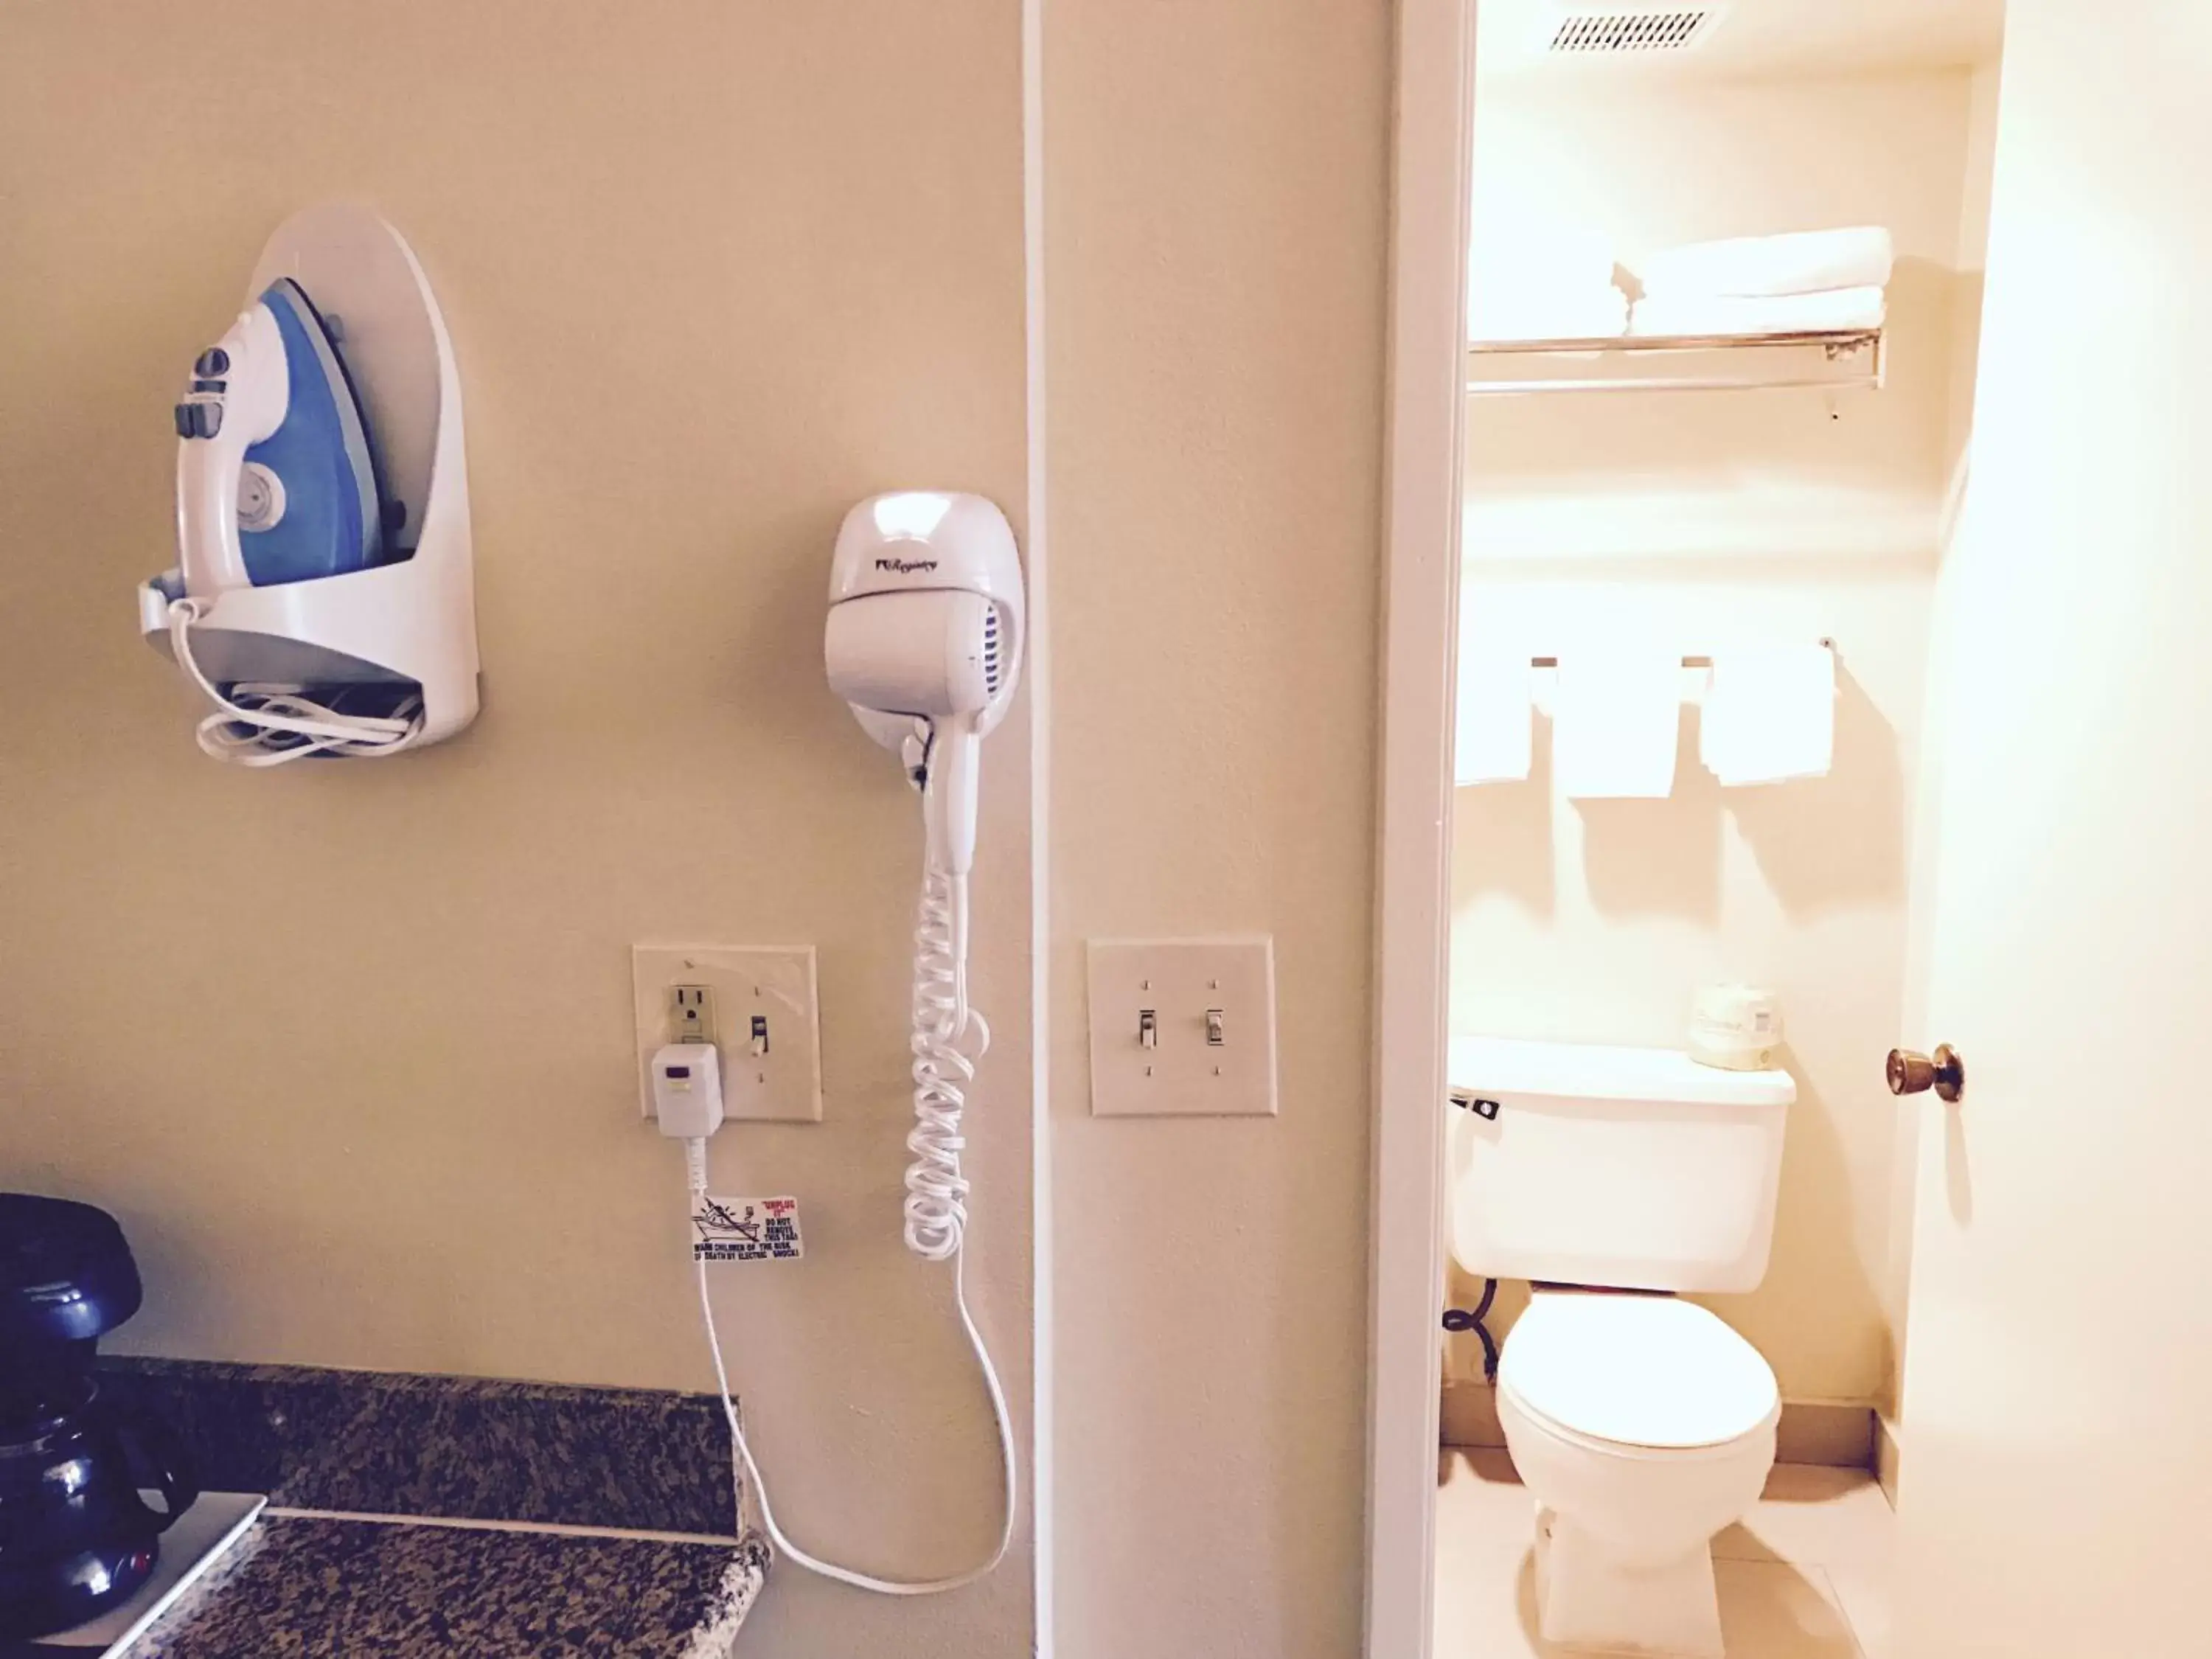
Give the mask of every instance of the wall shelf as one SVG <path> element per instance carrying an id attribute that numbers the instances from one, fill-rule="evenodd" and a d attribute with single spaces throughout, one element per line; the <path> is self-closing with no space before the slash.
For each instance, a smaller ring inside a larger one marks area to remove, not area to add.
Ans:
<path id="1" fill-rule="evenodd" d="M 1744 336 L 1626 336 L 1471 343 L 1467 350 L 1467 389 L 1470 395 L 1796 388 L 1879 390 L 1886 375 L 1886 333 L 1876 327 Z"/>

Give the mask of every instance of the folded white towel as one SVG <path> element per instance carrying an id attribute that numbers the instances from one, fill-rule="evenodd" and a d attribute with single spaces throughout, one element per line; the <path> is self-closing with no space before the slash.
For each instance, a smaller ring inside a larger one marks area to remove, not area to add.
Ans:
<path id="1" fill-rule="evenodd" d="M 1885 285 L 1891 276 L 1894 248 L 1889 230 L 1880 227 L 1861 227 L 1713 241 L 1690 245 L 1649 255 L 1635 269 L 1645 295 L 1768 296 Z"/>
<path id="2" fill-rule="evenodd" d="M 1882 288 L 1869 286 L 1818 293 L 1758 297 L 1694 296 L 1645 297 L 1634 306 L 1628 332 L 1637 336 L 1711 335 L 1743 336 L 1811 331 L 1828 331 L 1879 327 L 1886 319 L 1886 295 Z"/>
<path id="3" fill-rule="evenodd" d="M 1553 701 L 1553 763 L 1558 793 L 1570 798 L 1663 798 L 1670 793 L 1675 767 L 1681 692 L 1679 653 L 1647 647 L 1611 646 L 1561 658 Z"/>
<path id="4" fill-rule="evenodd" d="M 1834 656 L 1830 647 L 1817 643 L 1751 648 L 1715 653 L 1711 684 L 1700 713 L 1700 757 L 1724 787 L 1769 783 L 1827 775 L 1832 765 L 1836 684 Z"/>
<path id="5" fill-rule="evenodd" d="M 1473 643 L 1463 623 L 1458 667 L 1455 749 L 1455 781 L 1458 786 L 1527 780 L 1533 766 L 1531 668 L 1527 654 Z"/>
<path id="6" fill-rule="evenodd" d="M 1472 295 L 1468 337 L 1476 343 L 1496 343 L 1555 339 L 1613 338 L 1626 333 L 1630 315 L 1626 295 L 1619 289 L 1609 287 L 1584 291 Z"/>

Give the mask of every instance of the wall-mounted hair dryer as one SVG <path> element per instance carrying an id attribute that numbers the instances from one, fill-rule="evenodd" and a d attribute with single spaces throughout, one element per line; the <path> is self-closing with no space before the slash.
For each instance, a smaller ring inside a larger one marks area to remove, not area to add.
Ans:
<path id="1" fill-rule="evenodd" d="M 875 739 L 900 754 L 924 795 L 931 868 L 964 878 L 974 860 L 980 739 L 1002 719 L 1019 678 L 1024 627 L 1024 590 L 1015 536 L 1002 513 L 987 498 L 970 494 L 905 491 L 872 496 L 848 513 L 836 541 L 824 653 L 830 684 Z"/>
<path id="2" fill-rule="evenodd" d="M 702 1266 L 695 1264 L 703 1317 L 737 1457 L 751 1477 L 766 1530 L 785 1559 L 848 1585 L 890 1595 L 927 1595 L 957 1589 L 994 1571 L 1012 1544 L 1018 1499 L 1012 1416 L 994 1364 L 964 1298 L 964 1253 L 969 1185 L 961 1169 L 966 1092 L 989 1042 L 988 1024 L 968 1003 L 968 878 L 975 850 L 980 739 L 1004 717 L 1019 675 L 1024 620 L 1022 575 L 1012 530 L 994 504 L 978 495 L 912 491 L 874 495 L 847 514 L 836 543 L 824 644 L 829 682 L 872 737 L 900 755 L 923 798 L 927 850 L 917 928 L 909 1048 L 915 1117 L 902 1210 L 904 1243 L 917 1255 L 952 1267 L 955 1307 L 991 1401 L 1004 1486 L 1001 1528 L 994 1547 L 981 1563 L 951 1577 L 921 1580 L 887 1578 L 808 1553 L 781 1530 L 733 1404 Z M 706 1163 L 702 1140 L 690 1144 L 694 1206 L 704 1200 Z M 664 1113 L 663 1132 L 696 1137 L 714 1128 L 711 1120 L 673 1128 Z"/>

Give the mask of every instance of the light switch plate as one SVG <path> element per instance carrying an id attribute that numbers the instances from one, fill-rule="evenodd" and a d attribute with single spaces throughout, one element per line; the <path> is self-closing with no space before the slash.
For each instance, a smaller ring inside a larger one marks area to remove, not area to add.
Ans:
<path id="1" fill-rule="evenodd" d="M 1170 1115 L 1273 1115 L 1278 1109 L 1272 939 L 1267 936 L 1175 940 L 1091 940 L 1087 950 L 1092 1115 L 1096 1116 Z M 1209 1033 L 1208 1012 L 1218 1013 L 1218 1033 Z M 1152 1014 L 1150 1046 L 1146 1036 L 1147 1011 Z"/>
<path id="2" fill-rule="evenodd" d="M 711 993 L 714 1039 L 720 1051 L 726 1112 L 731 1121 L 820 1122 L 823 1115 L 816 959 L 813 949 L 639 945 L 632 947 L 638 1078 L 642 1115 L 653 1117 L 650 1062 L 653 1052 L 678 1038 L 672 1006 L 676 986 L 703 986 Z M 754 1054 L 756 1029 L 764 1032 L 767 1053 Z"/>

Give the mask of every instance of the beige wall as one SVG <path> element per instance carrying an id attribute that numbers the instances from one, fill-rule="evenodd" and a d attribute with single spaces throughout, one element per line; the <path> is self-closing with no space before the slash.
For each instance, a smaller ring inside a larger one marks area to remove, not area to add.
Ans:
<path id="1" fill-rule="evenodd" d="M 1790 1398 L 1887 1401 L 1903 1281 L 1893 1266 L 1897 1139 L 1880 1060 L 1899 1034 L 1929 602 L 1954 452 L 1954 339 L 1971 322 L 1976 282 L 1960 253 L 1972 77 L 1954 70 L 1612 91 L 1601 99 L 1522 81 L 1477 100 L 1475 236 L 1535 199 L 1609 234 L 1623 258 L 1684 240 L 1863 222 L 1887 224 L 1898 240 L 1888 388 L 1878 395 L 1769 392 L 1472 400 L 1466 601 L 1469 637 L 1549 655 L 1605 627 L 1643 629 L 1693 654 L 1739 640 L 1834 638 L 1842 672 L 1835 769 L 1819 782 L 1723 793 L 1697 762 L 1695 714 L 1686 711 L 1675 792 L 1666 802 L 1553 802 L 1542 746 L 1531 782 L 1460 791 L 1455 854 L 1452 1022 L 1458 1031 L 1676 1044 L 1697 985 L 1725 978 L 1773 984 L 1782 992 L 1800 1096 L 1790 1124 L 1774 1258 L 1759 1291 L 1714 1303 L 1766 1353 Z M 1480 1354 L 1455 1343 L 1451 1373 L 1480 1376 Z"/>
<path id="2" fill-rule="evenodd" d="M 1224 1659 L 1340 1659 L 1358 1650 L 1361 1599 L 1373 744 L 1391 9 L 1379 0 L 1054 0 L 1046 10 L 1047 307 L 1055 709 L 1052 723 L 1054 1196 L 1057 1651 L 1060 1659 L 1204 1654 Z M 1276 938 L 1282 1115 L 1274 1120 L 1091 1121 L 1087 1115 L 1082 940 L 1238 929 Z"/>
<path id="3" fill-rule="evenodd" d="M 1892 343 L 1887 389 L 1876 399 L 1818 395 L 1479 398 L 1471 406 L 1467 544 L 1472 557 L 1931 557 L 1949 462 L 1952 320 L 1970 103 L 1970 75 L 1958 70 L 1743 82 L 1648 82 L 1593 87 L 1588 76 L 1525 76 L 1481 84 L 1477 99 L 1474 210 L 1478 260 L 1492 263 L 1484 227 L 1505 235 L 1539 210 L 1604 232 L 1626 264 L 1644 252 L 1698 239 L 1865 223 L 1890 227 L 1899 261 L 1889 289 Z"/>
<path id="4" fill-rule="evenodd" d="M 829 543 L 842 508 L 866 491 L 917 482 L 986 490 L 1020 516 L 1024 480 L 1021 39 L 1016 0 L 814 6 L 398 0 L 296 6 L 21 0 L 0 12 L 1 558 L 12 621 L 0 745 L 7 835 L 0 862 L 0 1178 L 112 1206 L 146 1265 L 149 1303 L 118 1346 L 191 1355 L 695 1387 L 708 1381 L 684 1259 L 680 1158 L 636 1118 L 627 971 L 632 941 L 812 942 L 820 948 L 828 1119 L 820 1127 L 726 1133 L 714 1149 L 720 1183 L 805 1198 L 811 1257 L 799 1270 L 724 1281 L 726 1334 L 784 1516 L 804 1537 L 886 1568 L 949 1569 L 988 1540 L 995 1479 L 985 1404 L 947 1308 L 945 1277 L 898 1246 L 907 939 L 919 847 L 911 797 L 822 685 L 818 623 Z M 411 237 L 445 306 L 466 395 L 486 701 L 480 724 L 451 745 L 386 764 L 239 774 L 198 755 L 180 684 L 132 634 L 131 587 L 170 558 L 171 404 L 193 352 L 233 315 L 261 239 L 295 205 L 337 194 L 373 199 Z M 1018 720 L 989 744 L 975 985 L 997 1031 L 970 1160 L 979 1189 L 971 1285 L 1019 1411 L 1027 1418 L 1030 1115 L 1026 738 Z M 757 1616 L 748 1650 L 787 1655 L 1028 1653 L 1030 1589 L 1020 1558 L 983 1589 L 927 1604 L 880 1602 L 781 1571 Z"/>

